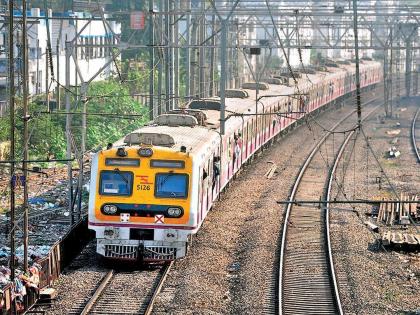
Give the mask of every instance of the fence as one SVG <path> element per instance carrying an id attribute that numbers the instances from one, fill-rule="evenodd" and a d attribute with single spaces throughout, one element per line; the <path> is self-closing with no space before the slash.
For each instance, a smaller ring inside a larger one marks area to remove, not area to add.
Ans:
<path id="1" fill-rule="evenodd" d="M 78 223 L 64 236 L 52 246 L 47 256 L 36 262 L 41 265 L 40 275 L 39 289 L 52 285 L 55 280 L 57 280 L 62 270 L 68 265 L 87 243 L 92 237 L 92 235 L 87 228 L 87 219 L 85 218 Z M 12 292 L 14 287 L 10 284 L 0 291 L 0 315 L 10 315 L 14 314 L 13 310 L 16 310 L 16 305 Z M 35 304 L 39 296 L 39 292 L 32 290 L 27 290 L 27 294 L 25 297 L 23 308 L 21 311 L 27 310 Z"/>

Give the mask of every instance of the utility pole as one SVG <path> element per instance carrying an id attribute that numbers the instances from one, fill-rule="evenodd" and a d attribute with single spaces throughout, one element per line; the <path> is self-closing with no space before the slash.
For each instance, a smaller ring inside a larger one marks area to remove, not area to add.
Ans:
<path id="1" fill-rule="evenodd" d="M 71 141 L 71 109 L 69 89 L 70 89 L 70 63 L 71 51 L 70 42 L 66 41 L 65 46 L 65 54 L 66 59 L 65 68 L 65 84 L 66 88 L 65 93 L 66 118 L 66 142 L 67 148 L 66 153 L 66 157 L 69 161 L 67 162 L 68 178 L 68 207 L 70 218 L 70 223 L 71 227 L 74 223 L 73 202 L 72 168 L 71 155 L 71 150 L 72 146 Z"/>
<path id="2" fill-rule="evenodd" d="M 199 98 L 204 98 L 205 96 L 205 70 L 204 72 L 205 66 L 205 51 L 203 43 L 205 36 L 205 13 L 204 15 L 205 7 L 205 0 L 202 0 L 200 10 L 201 8 L 202 15 L 200 18 L 199 22 L 198 43 L 200 45 L 199 52 L 199 85 L 198 84 L 199 90 Z"/>
<path id="3" fill-rule="evenodd" d="M 149 55 L 150 66 L 149 64 L 150 71 L 149 76 L 149 120 L 153 120 L 155 115 L 154 104 L 154 62 L 155 64 L 154 48 L 154 2 L 153 0 L 149 0 L 149 38 L 150 42 Z"/>
<path id="4" fill-rule="evenodd" d="M 169 95 L 170 99 L 169 106 L 169 110 L 175 109 L 174 108 L 174 76 L 175 78 L 174 69 L 174 50 L 173 46 L 174 42 L 174 23 L 175 19 L 174 15 L 169 13 L 174 11 L 174 1 L 170 0 L 168 0 L 168 5 L 169 9 L 168 13 L 169 27 L 169 35 L 168 33 L 170 49 L 169 50 L 169 60 L 170 66 L 169 79 L 170 91 Z"/>
<path id="5" fill-rule="evenodd" d="M 170 26 L 170 22 L 169 5 L 170 0 L 164 0 L 164 11 L 166 12 L 165 17 L 165 32 L 166 36 L 165 45 L 166 43 L 165 52 L 165 106 L 165 112 L 168 112 L 170 109 L 170 100 L 171 102 L 170 93 L 170 70 L 171 72 L 170 65 L 171 61 L 170 60 L 170 47 L 169 49 L 170 42 L 169 38 Z"/>
<path id="6" fill-rule="evenodd" d="M 174 46 L 174 57 L 173 55 L 174 63 L 174 78 L 173 76 L 174 84 L 174 108 L 178 108 L 179 106 L 179 46 L 179 15 L 175 15 L 173 24 L 175 25 L 173 26 L 174 32 L 174 40 L 173 38 Z M 177 2 L 179 1 L 174 1 L 174 11 L 177 12 L 180 6 L 181 5 Z"/>
<path id="7" fill-rule="evenodd" d="M 29 242 L 28 231 L 29 217 L 28 213 L 29 209 L 28 198 L 28 172 L 29 148 L 28 141 L 29 143 L 28 122 L 29 118 L 28 107 L 28 61 L 27 21 L 27 11 L 26 0 L 22 0 L 22 5 L 22 43 L 22 61 L 23 78 L 22 82 L 23 86 L 23 165 L 22 163 L 23 171 L 23 201 L 24 223 L 24 270 L 28 271 L 28 248 Z"/>
<path id="8" fill-rule="evenodd" d="M 226 61 L 227 39 L 227 26 L 228 22 L 224 19 L 221 19 L 221 64 L 220 87 L 220 97 L 221 101 L 220 120 L 220 132 L 223 136 L 225 133 L 225 101 L 226 79 Z"/>
<path id="9" fill-rule="evenodd" d="M 161 115 L 163 111 L 162 108 L 162 91 L 163 71 L 163 67 L 162 63 L 164 60 L 162 48 L 159 48 L 158 51 L 159 62 L 158 65 L 158 95 L 158 110 L 156 114 Z M 163 26 L 163 14 L 162 16 L 163 6 L 162 1 L 159 1 L 159 8 L 158 6 L 159 12 L 159 25 Z M 159 40 L 159 45 L 163 44 L 161 31 L 158 38 Z"/>
<path id="10" fill-rule="evenodd" d="M 358 36 L 357 14 L 357 0 L 353 0 L 353 19 L 354 25 L 353 23 L 354 33 L 355 50 L 356 66 L 356 94 L 357 108 L 358 126 L 360 130 L 361 124 L 361 101 L 360 80 L 359 57 Z"/>
<path id="11" fill-rule="evenodd" d="M 14 80 L 15 76 L 14 67 L 14 18 L 13 14 L 14 6 L 14 0 L 9 0 L 8 7 L 9 13 L 8 36 L 9 34 L 8 42 L 8 46 L 9 53 L 8 57 L 9 73 L 9 97 L 10 119 L 10 161 L 11 159 L 10 168 L 10 224 L 11 228 L 10 233 L 10 257 L 11 281 L 13 282 L 15 278 L 15 185 L 16 181 L 15 168 L 15 119 L 14 115 L 15 111 L 15 89 Z"/>
<path id="12" fill-rule="evenodd" d="M 185 91 L 186 96 L 189 97 L 191 94 L 190 84 L 191 72 L 190 62 L 191 62 L 190 54 L 191 36 L 191 30 L 190 32 L 191 24 L 191 0 L 187 0 L 187 4 L 186 25 L 186 45 L 187 43 L 185 58 L 185 65 L 186 73 L 185 82 L 186 86 Z"/>
<path id="13" fill-rule="evenodd" d="M 215 96 L 214 86 L 215 86 L 214 82 L 215 54 L 215 47 L 214 49 L 215 41 L 215 36 L 212 36 L 211 42 L 210 55 L 210 60 L 209 81 L 209 95 L 210 97 Z M 212 16 L 212 28 L 211 26 L 213 33 L 215 29 L 215 21 L 216 17 L 214 13 Z"/>

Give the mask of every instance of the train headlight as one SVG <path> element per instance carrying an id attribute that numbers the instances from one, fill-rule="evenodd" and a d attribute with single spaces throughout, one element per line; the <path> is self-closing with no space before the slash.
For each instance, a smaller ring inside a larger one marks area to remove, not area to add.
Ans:
<path id="1" fill-rule="evenodd" d="M 122 147 L 121 147 L 117 149 L 116 155 L 120 157 L 126 157 L 127 155 L 127 151 Z"/>
<path id="2" fill-rule="evenodd" d="M 138 155 L 142 157 L 151 157 L 153 154 L 153 150 L 151 148 L 143 147 L 138 150 Z"/>
<path id="3" fill-rule="evenodd" d="M 167 213 L 169 217 L 180 217 L 182 213 L 182 210 L 179 208 L 175 207 L 171 207 L 167 209 Z"/>
<path id="4" fill-rule="evenodd" d="M 115 214 L 118 210 L 117 206 L 113 205 L 105 205 L 103 208 L 103 212 L 106 214 Z"/>

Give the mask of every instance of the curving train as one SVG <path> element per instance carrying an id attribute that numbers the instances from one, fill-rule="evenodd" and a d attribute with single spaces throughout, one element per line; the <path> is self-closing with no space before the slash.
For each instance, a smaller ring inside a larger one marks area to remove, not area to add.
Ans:
<path id="1" fill-rule="evenodd" d="M 97 253 L 106 258 L 121 260 L 139 260 L 145 262 L 159 262 L 177 259 L 185 256 L 192 237 L 199 229 L 217 197 L 245 162 L 257 151 L 280 133 L 310 113 L 332 102 L 347 96 L 356 89 L 354 65 L 349 62 L 329 63 L 324 67 L 307 69 L 305 75 L 295 74 L 299 88 L 288 86 L 284 75 L 264 79 L 265 83 L 245 83 L 240 90 L 226 90 L 226 107 L 225 134 L 220 134 L 220 98 L 215 98 L 192 100 L 186 108 L 173 110 L 157 117 L 152 123 L 130 133 L 123 139 L 96 154 L 92 160 L 89 204 L 88 227 L 96 233 Z M 381 66 L 379 62 L 364 60 L 360 66 L 361 88 L 369 88 L 381 81 Z"/>

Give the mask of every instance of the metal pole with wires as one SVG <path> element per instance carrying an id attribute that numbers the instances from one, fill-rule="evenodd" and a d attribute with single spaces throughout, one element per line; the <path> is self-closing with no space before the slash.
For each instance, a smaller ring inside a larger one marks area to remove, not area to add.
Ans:
<path id="1" fill-rule="evenodd" d="M 155 118 L 154 97 L 154 66 L 155 61 L 154 34 L 154 0 L 149 0 L 149 39 L 150 43 L 149 56 L 149 65 L 150 69 L 149 80 L 149 119 L 152 120 Z"/>
<path id="2" fill-rule="evenodd" d="M 11 281 L 13 282 L 15 278 L 15 181 L 15 128 L 15 91 L 14 52 L 14 19 L 13 15 L 14 5 L 14 0 L 9 0 L 9 4 L 8 9 L 9 13 L 8 34 L 8 55 L 9 77 L 9 99 L 10 121 L 10 197 L 10 224 L 11 228 L 10 233 L 10 260 L 9 264 L 11 272 Z"/>
<path id="3" fill-rule="evenodd" d="M 225 101 L 226 79 L 226 67 L 227 33 L 227 20 L 222 19 L 221 22 L 221 61 L 220 84 L 220 98 L 221 102 L 220 119 L 220 131 L 221 135 L 225 135 Z"/>
<path id="4" fill-rule="evenodd" d="M 358 37 L 357 8 L 357 4 L 356 0 L 353 0 L 353 16 L 354 22 L 353 24 L 355 48 L 356 68 L 356 97 L 357 109 L 358 125 L 360 129 L 361 121 L 361 98 L 360 77 L 360 71 L 359 66 L 360 68 L 359 54 Z"/>
<path id="5" fill-rule="evenodd" d="M 67 162 L 68 180 L 68 207 L 70 219 L 70 225 L 72 226 L 74 222 L 73 203 L 72 167 L 71 156 L 72 149 L 71 138 L 71 114 L 70 91 L 70 64 L 71 50 L 72 48 L 70 42 L 66 41 L 65 46 L 65 94 L 66 118 L 66 147 L 67 145 L 66 153 L 66 157 L 69 161 Z"/>
<path id="6" fill-rule="evenodd" d="M 26 0 L 22 0 L 22 5 L 22 54 L 22 62 L 23 78 L 22 82 L 23 86 L 23 135 L 23 162 L 22 166 L 23 170 L 23 202 L 24 224 L 23 238 L 24 252 L 24 270 L 28 271 L 28 256 L 29 236 L 28 231 L 29 219 L 28 210 L 29 212 L 28 195 L 28 171 L 29 149 L 28 140 L 29 142 L 28 122 L 29 118 L 28 107 L 28 67 L 27 22 L 27 11 Z"/>

